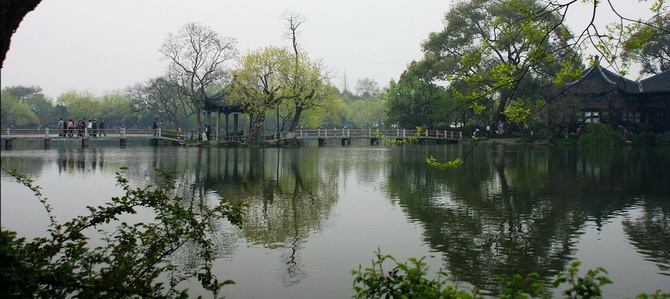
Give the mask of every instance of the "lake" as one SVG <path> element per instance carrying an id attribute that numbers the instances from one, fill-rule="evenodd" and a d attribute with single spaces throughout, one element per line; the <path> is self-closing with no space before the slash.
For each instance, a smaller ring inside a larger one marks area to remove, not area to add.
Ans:
<path id="1" fill-rule="evenodd" d="M 227 298 L 349 298 L 353 295 L 351 270 L 370 266 L 377 248 L 403 262 L 410 257 L 425 257 L 432 273 L 443 268 L 451 281 L 463 288 L 478 287 L 484 294 L 496 291 L 496 275 L 537 272 L 547 282 L 574 260 L 582 261 L 581 272 L 603 266 L 614 284 L 604 286 L 605 298 L 633 297 L 640 292 L 670 291 L 670 149 L 666 147 L 612 147 L 587 149 L 536 147 L 518 145 L 480 144 L 470 153 L 471 144 L 382 146 L 371 146 L 355 143 L 351 146 L 329 145 L 321 148 L 311 144 L 295 149 L 201 148 L 133 145 L 120 149 L 113 144 L 82 149 L 65 146 L 48 150 L 21 149 L 1 152 L 2 166 L 9 169 L 15 168 L 34 179 L 54 207 L 57 220 L 64 221 L 86 211 L 85 206 L 101 204 L 124 193 L 116 184 L 115 173 L 123 166 L 130 168 L 124 173 L 132 185 L 157 184 L 156 168 L 176 172 L 185 194 L 200 199 L 228 198 L 250 203 L 245 223 L 240 229 L 221 223 L 220 235 L 213 237 L 219 251 L 216 272 L 220 278 L 235 280 L 236 284 L 222 289 Z M 1 182 L 1 218 L 3 227 L 29 237 L 44 235 L 48 220 L 44 209 L 28 190 L 3 172 Z M 443 162 L 468 154 L 464 164 L 455 169 L 441 170 L 429 167 L 425 161 L 430 155 Z M 175 257 L 189 261 L 188 253 Z"/>

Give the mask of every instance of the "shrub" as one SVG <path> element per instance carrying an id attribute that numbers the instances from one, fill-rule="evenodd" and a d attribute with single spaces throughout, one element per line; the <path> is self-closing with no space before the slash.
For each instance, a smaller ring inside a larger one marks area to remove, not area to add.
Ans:
<path id="1" fill-rule="evenodd" d="M 359 264 L 359 270 L 353 270 L 355 298 L 484 298 L 475 287 L 469 291 L 459 290 L 455 286 L 446 284 L 446 273 L 441 270 L 437 272 L 437 278 L 429 279 L 425 277 L 429 268 L 421 259 L 412 258 L 408 259 L 409 263 L 399 263 L 390 255 L 382 255 L 379 249 L 375 253 L 377 259 L 372 261 L 372 267 L 363 269 Z M 526 298 L 535 297 L 550 298 L 551 288 L 556 289 L 567 282 L 568 286 L 562 293 L 568 298 L 601 298 L 602 294 L 601 287 L 612 282 L 606 277 L 607 272 L 602 268 L 587 271 L 583 276 L 579 275 L 580 261 L 574 261 L 564 272 L 560 273 L 550 286 L 543 283 L 537 273 L 533 273 L 523 276 L 516 274 L 511 276 L 501 275 L 496 278 L 500 283 L 498 298 Z M 636 298 L 668 298 L 669 294 L 663 293 L 659 290 L 651 294 L 639 294 Z M 394 267 L 384 272 L 385 261 L 390 261 Z"/>
<path id="2" fill-rule="evenodd" d="M 220 281 L 212 274 L 211 269 L 215 256 L 213 245 L 207 236 L 216 232 L 213 220 L 225 218 L 235 225 L 240 225 L 242 217 L 242 205 L 227 202 L 222 199 L 213 206 L 196 202 L 187 202 L 182 198 L 170 195 L 175 187 L 175 182 L 171 175 L 158 171 L 164 181 L 158 186 L 132 189 L 121 173 L 117 171 L 117 182 L 125 191 L 125 196 L 112 198 L 110 203 L 97 207 L 88 207 L 90 214 L 79 216 L 65 223 L 58 223 L 51 213 L 52 209 L 46 199 L 42 197 L 38 186 L 32 186 L 32 180 L 14 171 L 2 168 L 31 190 L 44 206 L 50 218 L 49 236 L 28 241 L 13 232 L 2 229 L 1 234 L 2 241 L 0 253 L 2 264 L 0 294 L 2 298 L 162 298 L 187 297 L 187 290 L 180 291 L 175 288 L 180 282 L 195 278 L 206 289 L 217 295 L 223 286 L 234 282 L 228 280 Z M 186 244 L 201 262 L 199 269 L 181 269 L 170 257 Z M 128 223 L 119 221 L 119 217 L 147 208 L 156 215 L 153 223 Z M 104 235 L 104 244 L 97 247 L 89 245 L 90 238 L 84 233 L 95 229 Z M 166 278 L 169 285 L 158 281 L 160 277 Z M 106 229 L 109 223 L 115 228 L 111 231 Z"/>
<path id="3" fill-rule="evenodd" d="M 670 145 L 670 131 L 668 132 L 666 132 L 658 137 L 657 142 L 658 145 L 662 145 L 666 146 Z"/>
<path id="4" fill-rule="evenodd" d="M 625 140 L 623 136 L 619 133 L 612 130 L 610 126 L 600 123 L 591 123 L 585 127 L 583 131 L 580 135 L 578 142 L 579 146 L 604 146 L 621 145 L 625 144 Z"/>
<path id="5" fill-rule="evenodd" d="M 633 134 L 628 136 L 628 140 L 634 145 L 656 145 L 657 143 L 657 135 L 650 132 L 644 132 L 640 134 Z"/>
<path id="6" fill-rule="evenodd" d="M 382 255 L 379 249 L 375 254 L 377 259 L 372 261 L 372 267 L 363 270 L 360 265 L 358 270 L 353 270 L 352 274 L 357 276 L 354 280 L 354 289 L 356 293 L 353 298 L 448 298 L 454 296 L 458 298 L 477 298 L 478 294 L 476 289 L 470 293 L 463 291 L 458 291 L 454 286 L 445 286 L 446 282 L 442 279 L 446 277 L 445 272 L 439 271 L 437 279 L 429 279 L 425 277 L 426 272 L 429 268 L 423 260 L 424 258 L 418 259 L 410 258 L 408 263 L 397 263 L 395 259 L 389 255 Z M 384 263 L 388 260 L 395 264 L 394 268 L 390 271 L 384 272 Z"/>

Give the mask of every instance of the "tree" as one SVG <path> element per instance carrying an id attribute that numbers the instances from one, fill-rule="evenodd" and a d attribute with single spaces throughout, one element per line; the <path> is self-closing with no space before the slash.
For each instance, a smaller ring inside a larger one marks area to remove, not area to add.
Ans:
<path id="1" fill-rule="evenodd" d="M 373 100 L 362 98 L 352 102 L 347 105 L 347 119 L 354 128 L 382 128 L 386 120 L 387 116 L 386 109 L 386 102 L 382 100 Z"/>
<path id="2" fill-rule="evenodd" d="M 57 98 L 57 102 L 66 108 L 67 110 L 68 117 L 77 120 L 76 118 L 86 118 L 88 119 L 102 116 L 100 104 L 100 100 L 91 92 L 86 91 L 82 92 L 82 91 L 71 90 L 62 94 Z"/>
<path id="3" fill-rule="evenodd" d="M 403 128 L 413 128 L 419 126 L 425 128 L 430 128 L 435 129 L 439 127 L 447 127 L 444 122 L 452 109 L 452 102 L 444 89 L 427 80 L 421 79 L 418 75 L 411 71 L 406 71 L 399 79 L 398 83 L 391 81 L 388 87 L 386 87 L 380 96 L 386 102 L 388 111 L 388 123 L 396 124 Z"/>
<path id="4" fill-rule="evenodd" d="M 40 124 L 54 124 L 57 122 L 58 118 L 53 102 L 43 94 L 42 88 L 37 86 L 11 86 L 4 89 L 6 91 L 19 101 L 28 105 L 38 119 Z"/>
<path id="5" fill-rule="evenodd" d="M 181 92 L 179 87 L 165 77 L 159 77 L 150 80 L 144 84 L 137 84 L 126 91 L 130 96 L 136 99 L 140 108 L 150 111 L 154 114 L 174 124 L 178 128 L 182 128 L 182 120 L 186 119 L 185 123 L 187 132 L 189 130 L 188 125 L 189 125 L 188 118 L 198 113 L 192 101 Z"/>
<path id="6" fill-rule="evenodd" d="M 273 109 L 283 101 L 294 96 L 288 89 L 288 84 L 286 80 L 286 75 L 290 73 L 291 63 L 292 58 L 286 49 L 271 46 L 251 52 L 239 59 L 239 69 L 234 72 L 231 88 L 232 97 L 241 99 L 243 107 L 249 114 L 251 127 L 249 133 L 249 140 L 257 140 L 263 134 L 260 131 L 265 121 L 265 114 L 269 109 Z"/>
<path id="7" fill-rule="evenodd" d="M 578 67 L 579 56 L 568 43 L 571 36 L 557 12 L 549 10 L 534 1 L 526 0 L 496 1 L 472 0 L 457 3 L 445 16 L 445 27 L 443 31 L 431 34 L 422 47 L 426 57 L 419 63 L 428 64 L 420 67 L 429 69 L 433 79 L 448 80 L 455 89 L 455 95 L 466 102 L 477 112 L 481 113 L 489 106 L 496 106 L 491 112 L 491 124 L 501 121 L 505 112 L 516 98 L 534 98 L 540 100 L 535 88 L 539 82 L 548 83 L 557 76 L 562 65 L 572 72 Z"/>
<path id="8" fill-rule="evenodd" d="M 0 109 L 1 121 L 3 125 L 9 126 L 13 125 L 22 126 L 36 124 L 40 121 L 31 109 L 29 105 L 18 100 L 8 92 L 3 90 L 0 96 L 2 109 Z"/>
<path id="9" fill-rule="evenodd" d="M 670 69 L 670 18 L 669 14 L 657 15 L 652 19 L 652 23 L 656 26 L 636 27 L 638 28 L 626 41 L 623 45 L 624 49 L 623 55 L 624 59 L 630 59 L 639 62 L 642 66 L 640 74 L 658 74 Z"/>
<path id="10" fill-rule="evenodd" d="M 131 98 L 124 95 L 119 91 L 111 92 L 105 94 L 101 97 L 99 106 L 101 113 L 97 116 L 106 120 L 107 128 L 120 124 L 122 124 L 139 121 L 139 118 L 133 108 L 133 101 Z"/>
<path id="11" fill-rule="evenodd" d="M 162 46 L 160 51 L 170 63 L 168 74 L 168 78 L 178 86 L 183 94 L 190 100 L 196 110 L 196 124 L 199 136 L 202 132 L 202 120 L 199 113 L 204 107 L 205 100 L 209 97 L 205 92 L 209 86 L 225 79 L 226 71 L 223 64 L 237 56 L 236 40 L 229 37 L 222 37 L 210 28 L 196 23 L 188 23 L 175 34 L 170 34 Z"/>
<path id="12" fill-rule="evenodd" d="M 330 75 L 324 71 L 324 67 L 320 63 L 316 63 L 311 62 L 306 54 L 299 52 L 297 39 L 298 29 L 305 19 L 300 16 L 293 14 L 287 14 L 286 19 L 288 23 L 288 32 L 291 38 L 294 53 L 293 65 L 290 72 L 287 77 L 290 90 L 291 98 L 295 105 L 293 117 L 290 125 L 288 131 L 294 132 L 300 120 L 302 114 L 305 110 L 324 105 L 324 103 L 335 101 L 336 95 L 330 85 Z"/>
<path id="13" fill-rule="evenodd" d="M 355 88 L 358 96 L 366 98 L 375 98 L 379 94 L 380 90 L 377 82 L 372 79 L 367 78 L 363 78 L 358 80 Z"/>
<path id="14" fill-rule="evenodd" d="M 5 0 L 0 3 L 0 50 L 1 54 L 0 69 L 4 65 L 4 61 L 6 57 L 6 54 L 10 47 L 11 42 L 11 38 L 18 28 L 25 15 L 36 8 L 41 1 L 42 0 Z"/>

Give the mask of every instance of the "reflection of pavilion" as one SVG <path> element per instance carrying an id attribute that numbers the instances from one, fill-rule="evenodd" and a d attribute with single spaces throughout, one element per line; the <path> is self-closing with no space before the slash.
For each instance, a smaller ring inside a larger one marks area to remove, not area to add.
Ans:
<path id="1" fill-rule="evenodd" d="M 228 140 L 241 137 L 243 131 L 239 129 L 239 115 L 245 112 L 243 108 L 240 100 L 229 100 L 226 92 L 221 92 L 211 97 L 207 97 L 205 100 L 206 123 L 212 128 L 211 119 L 212 113 L 216 113 L 216 122 L 214 134 L 216 140 L 225 139 L 223 140 Z M 225 116 L 225 125 L 222 136 L 220 135 L 221 121 L 219 116 L 223 113 Z M 230 132 L 229 117 L 232 113 L 233 117 L 233 127 Z"/>

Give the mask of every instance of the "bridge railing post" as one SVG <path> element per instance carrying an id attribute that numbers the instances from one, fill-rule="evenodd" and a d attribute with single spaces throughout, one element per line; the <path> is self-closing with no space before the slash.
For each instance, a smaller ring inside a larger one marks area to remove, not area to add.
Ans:
<path id="1" fill-rule="evenodd" d="M 126 133 L 126 129 L 127 128 L 123 127 L 121 129 L 121 137 L 124 138 L 125 138 Z"/>
<path id="2" fill-rule="evenodd" d="M 159 127 L 158 130 L 158 137 L 161 138 L 162 136 L 162 128 Z"/>
<path id="3" fill-rule="evenodd" d="M 86 138 L 88 135 L 88 128 L 86 127 L 84 127 L 84 136 L 82 137 Z"/>
<path id="4" fill-rule="evenodd" d="M 459 133 L 459 138 L 463 139 L 461 138 L 463 138 L 462 134 L 463 135 L 462 131 L 460 132 Z"/>
<path id="5" fill-rule="evenodd" d="M 49 128 L 47 127 L 45 127 L 45 138 L 48 138 L 49 136 Z"/>
<path id="6" fill-rule="evenodd" d="M 8 137 L 10 137 L 11 133 L 11 128 L 9 127 L 6 129 Z"/>

